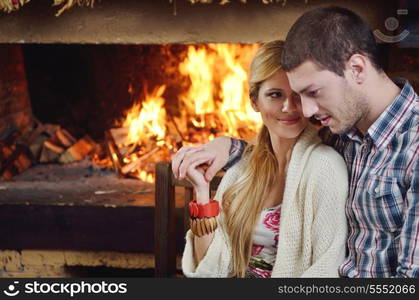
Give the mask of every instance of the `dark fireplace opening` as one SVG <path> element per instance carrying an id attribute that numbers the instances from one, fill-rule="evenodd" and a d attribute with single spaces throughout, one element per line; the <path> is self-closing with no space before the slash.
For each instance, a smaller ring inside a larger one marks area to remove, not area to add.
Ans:
<path id="1" fill-rule="evenodd" d="M 183 78 L 179 74 L 175 64 L 184 59 L 186 52 L 186 45 L 79 45 L 45 44 L 37 45 L 31 44 L 22 46 L 26 75 L 33 113 L 41 122 L 58 124 L 68 129 L 77 136 L 88 134 L 96 140 L 103 139 L 105 130 L 115 126 L 115 120 L 121 119 L 126 111 L 137 101 L 142 98 L 144 92 L 148 89 L 152 89 L 158 85 L 167 84 L 165 94 L 167 99 L 172 99 L 180 94 L 185 85 Z M 171 114 L 178 114 L 177 109 L 171 109 Z M 167 102 L 166 107 L 172 108 Z"/>

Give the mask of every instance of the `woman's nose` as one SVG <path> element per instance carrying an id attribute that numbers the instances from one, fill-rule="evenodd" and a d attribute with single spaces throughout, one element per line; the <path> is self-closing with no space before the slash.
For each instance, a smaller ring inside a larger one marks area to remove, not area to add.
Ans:
<path id="1" fill-rule="evenodd" d="M 283 103 L 282 112 L 287 113 L 292 112 L 296 110 L 296 104 L 291 97 L 287 97 Z"/>

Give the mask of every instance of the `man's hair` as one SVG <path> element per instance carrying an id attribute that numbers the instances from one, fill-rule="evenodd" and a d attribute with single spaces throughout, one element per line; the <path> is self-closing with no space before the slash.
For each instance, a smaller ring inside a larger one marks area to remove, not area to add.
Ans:
<path id="1" fill-rule="evenodd" d="M 345 64 L 353 54 L 361 54 L 368 57 L 374 67 L 378 70 L 382 69 L 379 60 L 379 50 L 373 34 L 368 24 L 359 16 L 350 10 L 339 7 L 332 6 L 317 8 L 307 12 L 301 16 L 291 28 L 287 36 L 284 46 L 281 62 L 283 69 L 288 72 L 294 69 L 307 60 L 311 60 L 322 68 L 326 69 L 342 76 L 345 69 Z"/>

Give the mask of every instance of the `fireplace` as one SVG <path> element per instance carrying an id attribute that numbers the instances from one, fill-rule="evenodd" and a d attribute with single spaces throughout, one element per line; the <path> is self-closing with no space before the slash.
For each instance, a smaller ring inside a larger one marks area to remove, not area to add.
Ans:
<path id="1" fill-rule="evenodd" d="M 17 117 L 17 132 L 13 131 L 7 118 L 2 122 L 4 139 L 2 155 L 5 162 L 0 170 L 0 175 L 5 181 L 23 173 L 29 166 L 27 159 L 35 163 L 59 163 L 63 165 L 89 158 L 96 169 L 113 168 L 120 177 L 137 178 L 144 182 L 154 183 L 154 164 L 158 161 L 168 161 L 173 153 L 183 146 L 206 142 L 220 135 L 228 135 L 251 140 L 261 123 L 259 115 L 253 111 L 248 100 L 247 71 L 251 59 L 257 48 L 258 44 L 212 44 L 181 45 L 177 44 L 160 45 L 26 45 L 19 47 L 9 47 L 20 60 L 12 67 L 21 71 L 21 77 L 11 78 L 5 76 L 3 81 L 22 89 L 19 101 L 10 101 L 13 90 L 7 91 L 3 99 L 8 100 L 4 113 L 13 116 L 14 110 L 23 109 L 29 113 L 27 118 Z M 31 110 L 33 117 L 30 123 Z"/>
<path id="2" fill-rule="evenodd" d="M 171 154 L 183 145 L 201 143 L 226 134 L 251 139 L 261 122 L 247 101 L 247 67 L 258 45 L 254 44 L 201 44 L 138 45 L 67 45 L 51 44 L 3 45 L 3 50 L 16 59 L 9 62 L 10 68 L 21 76 L 1 78 L 11 86 L 24 87 L 16 97 L 22 100 L 22 107 L 28 111 L 28 121 L 18 127 L 12 121 L 3 122 L 4 127 L 1 196 L 4 238 L 2 244 L 7 276 L 67 276 L 74 266 L 102 266 L 131 269 L 152 268 L 155 162 L 170 160 Z M 11 88 L 3 99 L 9 99 L 15 92 Z M 10 118 L 15 107 L 6 104 Z M 49 256 L 55 257 L 57 264 L 50 266 Z M 180 227 L 178 238 L 181 246 L 183 233 Z M 178 207 L 183 205 L 181 194 L 177 199 Z M 80 144 L 92 145 L 85 152 Z M 36 258 L 28 261 L 28 255 Z M 24 157 L 27 164 L 21 165 Z M 41 266 L 33 266 L 37 261 Z"/>
<path id="3" fill-rule="evenodd" d="M 329 4 L 330 1 L 281 1 L 268 5 L 251 1 L 247 4 L 236 2 L 221 7 L 218 3 L 193 5 L 185 1 L 176 1 L 176 6 L 166 1 L 103 1 L 92 9 L 75 7 L 56 18 L 48 4 L 32 1 L 17 12 L 0 17 L 0 83 L 4 88 L 0 88 L 0 140 L 10 148 L 3 158 L 20 149 L 15 158 L 18 162 L 10 168 L 0 183 L 0 232 L 5 238 L 0 243 L 0 276 L 73 276 L 85 272 L 87 267 L 100 267 L 99 273 L 110 267 L 110 274 L 151 276 L 154 265 L 153 251 L 154 239 L 154 166 L 157 161 L 166 161 L 182 145 L 201 143 L 226 134 L 251 140 L 260 122 L 248 105 L 246 80 L 248 65 L 260 42 L 276 39 L 284 40 L 288 28 L 301 13 L 318 5 Z M 384 60 L 388 71 L 398 75 L 408 74 L 409 80 L 419 64 L 417 49 L 405 49 L 383 44 Z M 332 2 L 350 8 L 367 18 L 373 27 L 382 28 L 386 17 L 390 15 L 397 2 L 383 4 L 379 1 L 354 1 L 349 4 L 345 1 Z M 85 152 L 67 162 L 65 155 L 80 139 L 91 146 Z M 183 190 L 178 190 L 176 199 L 177 219 L 182 222 Z M 178 254 L 183 250 L 183 230 L 179 226 L 177 230 Z M 29 143 L 28 139 L 37 128 L 44 134 L 43 140 L 36 136 Z M 70 141 L 67 146 L 58 136 L 64 133 Z M 40 147 L 36 152 L 31 149 L 32 144 Z M 101 274 L 89 269 L 91 276 Z M 24 145 L 13 144 L 17 139 Z"/>

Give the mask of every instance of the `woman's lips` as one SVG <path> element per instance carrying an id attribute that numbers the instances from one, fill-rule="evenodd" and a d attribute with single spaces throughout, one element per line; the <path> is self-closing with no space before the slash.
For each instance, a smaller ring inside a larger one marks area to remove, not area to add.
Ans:
<path id="1" fill-rule="evenodd" d="M 300 120 L 302 118 L 298 117 L 297 118 L 287 119 L 279 119 L 280 122 L 285 125 L 292 125 L 297 124 Z"/>

